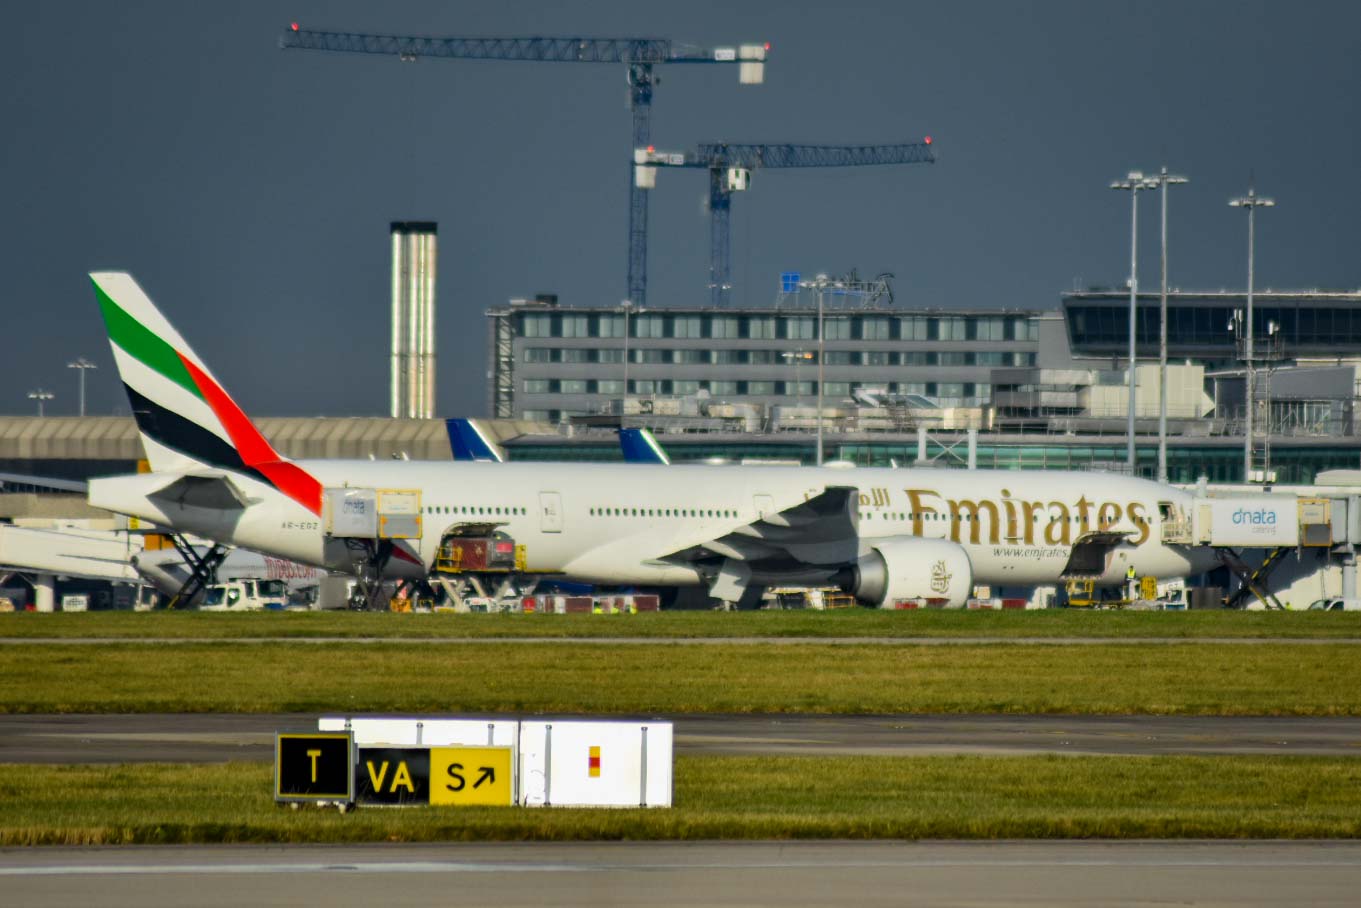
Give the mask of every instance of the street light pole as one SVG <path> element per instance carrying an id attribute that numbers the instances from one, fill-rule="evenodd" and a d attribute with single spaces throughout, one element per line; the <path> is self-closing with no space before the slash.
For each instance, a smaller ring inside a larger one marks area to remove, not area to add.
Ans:
<path id="1" fill-rule="evenodd" d="M 83 418 L 86 414 L 85 377 L 87 370 L 97 368 L 96 364 L 87 360 L 83 357 L 80 357 L 75 361 L 68 363 L 66 367 L 78 370 L 79 382 L 79 415 Z"/>
<path id="2" fill-rule="evenodd" d="M 1128 282 L 1130 290 L 1128 364 L 1127 465 L 1132 476 L 1136 470 L 1135 425 L 1136 397 L 1136 322 L 1137 300 L 1137 256 L 1138 192 L 1158 186 L 1156 180 L 1146 179 L 1142 172 L 1131 171 L 1125 180 L 1115 181 L 1110 184 L 1111 189 L 1130 191 L 1132 203 L 1131 214 L 1131 267 Z"/>
<path id="3" fill-rule="evenodd" d="M 40 388 L 27 393 L 28 399 L 37 401 L 37 414 L 39 418 L 45 417 L 44 402 L 53 399 L 56 395 Z"/>
<path id="4" fill-rule="evenodd" d="M 1251 186 L 1247 196 L 1229 200 L 1230 207 L 1246 208 L 1248 215 L 1248 259 L 1245 337 L 1245 397 L 1244 484 L 1251 482 L 1254 438 L 1253 425 L 1253 410 L 1255 402 L 1254 373 L 1254 324 L 1253 317 L 1254 269 L 1255 209 L 1275 206 L 1274 200 L 1255 196 L 1255 186 Z"/>
<path id="5" fill-rule="evenodd" d="M 1168 480 L 1167 453 L 1167 308 L 1168 284 L 1167 228 L 1168 197 L 1167 188 L 1169 184 L 1182 184 L 1189 181 L 1185 177 L 1170 175 L 1164 165 L 1156 179 L 1161 189 L 1161 281 L 1160 306 L 1159 389 L 1158 481 L 1165 484 Z"/>

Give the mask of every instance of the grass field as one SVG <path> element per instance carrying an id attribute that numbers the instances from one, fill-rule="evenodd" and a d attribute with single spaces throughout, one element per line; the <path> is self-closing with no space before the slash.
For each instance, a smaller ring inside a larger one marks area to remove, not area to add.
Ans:
<path id="1" fill-rule="evenodd" d="M 334 811 L 282 809 L 273 805 L 269 764 L 90 766 L 0 766 L 0 846 L 59 844 L 675 839 L 1150 838 L 1353 838 L 1361 835 L 1361 760 L 1306 757 L 1018 757 L 806 758 L 680 757 L 677 761 L 674 809 L 573 810 L 508 808 L 452 808 L 362 809 L 343 816 Z"/>
<path id="2" fill-rule="evenodd" d="M 481 712 L 648 715 L 682 713 L 935 713 L 1323 715 L 1361 715 L 1361 652 L 1355 644 L 1109 644 L 1100 646 L 979 644 L 927 645 L 652 645 L 592 643 L 541 646 L 491 641 L 437 646 L 387 643 L 225 643 L 60 645 L 37 643 L 0 649 L 0 711 L 11 713 L 92 712 Z"/>
<path id="3" fill-rule="evenodd" d="M 1200 611 L 1194 612 L 1139 612 L 1064 610 L 1016 611 L 939 611 L 889 612 L 865 609 L 829 611 L 677 612 L 637 615 L 484 615 L 301 612 L 241 614 L 178 612 L 111 612 L 36 614 L 28 613 L 0 614 L 0 638 L 126 638 L 379 637 L 404 638 L 625 637 L 691 638 L 757 637 L 997 637 L 1326 638 L 1361 638 L 1361 613 Z"/>

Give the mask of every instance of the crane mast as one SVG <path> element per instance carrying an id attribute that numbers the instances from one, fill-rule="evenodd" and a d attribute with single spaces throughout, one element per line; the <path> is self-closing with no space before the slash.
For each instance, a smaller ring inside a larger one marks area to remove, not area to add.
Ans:
<path id="1" fill-rule="evenodd" d="M 405 36 L 306 29 L 294 22 L 279 38 L 281 49 L 394 56 L 404 61 L 431 58 L 542 62 L 624 64 L 627 68 L 632 125 L 631 148 L 644 148 L 650 143 L 650 116 L 655 79 L 653 67 L 664 64 L 737 64 L 740 84 L 760 84 L 764 79 L 764 64 L 770 44 L 746 44 L 728 47 L 707 48 L 654 38 L 532 37 L 453 37 Z M 646 302 L 648 196 L 645 190 L 637 186 L 630 173 L 629 194 L 628 260 L 626 284 L 629 302 L 641 306 Z"/>
<path id="2" fill-rule="evenodd" d="M 760 168 L 802 168 L 935 163 L 930 136 L 919 142 L 875 145 L 833 145 L 733 143 L 702 144 L 690 153 L 665 153 L 646 146 L 635 148 L 634 186 L 648 190 L 655 185 L 655 169 L 659 167 L 699 168 L 709 170 L 710 250 L 709 290 L 711 306 L 727 306 L 731 289 L 730 205 L 732 193 L 748 189 L 751 171 Z"/>

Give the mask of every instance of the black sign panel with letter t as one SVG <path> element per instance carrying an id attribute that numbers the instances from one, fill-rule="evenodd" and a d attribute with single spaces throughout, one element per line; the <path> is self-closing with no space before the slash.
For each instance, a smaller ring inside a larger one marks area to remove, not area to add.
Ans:
<path id="1" fill-rule="evenodd" d="M 333 801 L 348 803 L 353 802 L 354 754 L 352 735 L 349 731 L 329 733 L 280 733 L 276 735 L 275 800 L 283 802 L 298 801 Z"/>

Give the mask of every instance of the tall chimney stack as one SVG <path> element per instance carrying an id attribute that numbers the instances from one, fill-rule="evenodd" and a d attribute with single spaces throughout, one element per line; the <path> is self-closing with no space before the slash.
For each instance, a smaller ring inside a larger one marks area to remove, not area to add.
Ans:
<path id="1" fill-rule="evenodd" d="M 392 222 L 390 226 L 392 251 L 391 380 L 390 411 L 393 418 L 433 418 L 435 404 L 435 340 L 434 329 L 437 241 L 437 224 L 433 222 Z"/>

